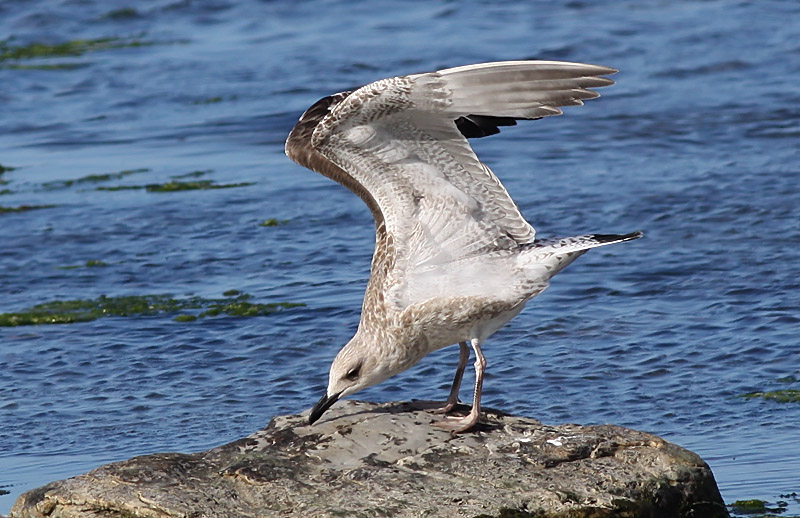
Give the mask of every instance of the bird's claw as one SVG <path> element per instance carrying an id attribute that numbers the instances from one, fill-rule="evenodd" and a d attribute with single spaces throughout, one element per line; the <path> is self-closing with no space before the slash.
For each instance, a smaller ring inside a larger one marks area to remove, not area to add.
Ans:
<path id="1" fill-rule="evenodd" d="M 447 401 L 443 406 L 430 409 L 429 412 L 436 414 L 447 414 L 451 412 L 455 407 L 458 403 L 458 401 Z"/>
<path id="2" fill-rule="evenodd" d="M 477 424 L 479 417 L 477 413 L 470 412 L 468 415 L 462 417 L 452 416 L 448 416 L 440 421 L 432 422 L 433 426 L 447 430 L 454 433 L 460 433 L 468 431 Z"/>

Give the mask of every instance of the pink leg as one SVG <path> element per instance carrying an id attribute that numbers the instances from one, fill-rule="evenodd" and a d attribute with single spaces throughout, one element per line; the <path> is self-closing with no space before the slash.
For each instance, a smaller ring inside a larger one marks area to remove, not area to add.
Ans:
<path id="1" fill-rule="evenodd" d="M 433 413 L 449 413 L 459 400 L 458 397 L 460 387 L 467 362 L 469 358 L 469 349 L 467 346 L 466 342 L 460 342 L 459 362 L 448 399 L 445 405 L 440 408 L 432 410 Z"/>
<path id="2" fill-rule="evenodd" d="M 480 403 L 482 388 L 483 377 L 486 366 L 486 360 L 480 348 L 479 340 L 475 338 L 470 341 L 476 356 L 475 366 L 476 378 L 473 405 L 469 415 L 462 417 L 447 417 L 442 421 L 434 423 L 434 425 L 456 433 L 464 432 L 469 430 L 478 422 L 480 415 Z"/>

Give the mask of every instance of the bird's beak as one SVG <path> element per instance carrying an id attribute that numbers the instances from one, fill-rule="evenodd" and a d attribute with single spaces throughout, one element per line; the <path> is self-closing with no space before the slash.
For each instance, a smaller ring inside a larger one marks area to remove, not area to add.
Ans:
<path id="1" fill-rule="evenodd" d="M 326 394 L 318 401 L 312 409 L 308 421 L 310 425 L 317 421 L 327 409 L 331 407 L 339 398 L 341 393 L 339 393 L 329 396 Z"/>

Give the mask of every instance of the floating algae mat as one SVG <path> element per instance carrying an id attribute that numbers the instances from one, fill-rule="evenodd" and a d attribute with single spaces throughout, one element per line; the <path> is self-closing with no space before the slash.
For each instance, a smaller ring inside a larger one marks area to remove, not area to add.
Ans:
<path id="1" fill-rule="evenodd" d="M 172 180 L 177 180 L 187 178 L 195 178 L 204 176 L 214 171 L 210 169 L 208 170 L 197 170 L 182 174 L 176 175 L 171 176 Z"/>
<path id="2" fill-rule="evenodd" d="M 777 517 L 780 513 L 785 513 L 788 502 L 780 501 L 772 507 L 770 503 L 763 500 L 754 499 L 748 500 L 738 500 L 728 506 L 734 516 L 752 516 L 755 518 Z"/>
<path id="3" fill-rule="evenodd" d="M 782 403 L 800 403 L 800 388 L 789 388 L 785 389 L 782 389 L 770 391 L 762 391 L 747 393 L 740 396 L 748 400 L 758 398 L 775 401 Z M 800 378 L 793 375 L 784 377 L 776 379 L 776 381 L 783 384 L 795 385 L 800 383 Z"/>
<path id="4" fill-rule="evenodd" d="M 98 186 L 94 189 L 102 191 L 144 190 L 148 192 L 170 192 L 196 190 L 223 189 L 250 186 L 255 182 L 246 182 L 223 184 L 218 184 L 211 180 L 183 180 L 191 178 L 197 178 L 212 172 L 212 170 L 199 170 L 171 177 L 168 182 L 133 185 Z M 138 168 L 103 174 L 94 174 L 74 179 L 47 182 L 41 185 L 48 190 L 68 188 L 74 186 L 103 183 L 115 180 L 121 180 L 131 175 L 150 172 L 149 168 Z"/>
<path id="5" fill-rule="evenodd" d="M 233 188 L 254 185 L 254 182 L 247 182 L 228 184 L 215 184 L 212 180 L 192 181 L 172 181 L 161 184 L 135 185 L 131 186 L 97 187 L 97 190 L 106 191 L 135 190 L 140 189 L 144 189 L 148 192 L 169 192 L 193 190 L 223 189 L 228 188 Z"/>
<path id="6" fill-rule="evenodd" d="M 15 170 L 15 167 L 5 166 L 2 164 L 0 164 L 0 185 L 4 185 L 10 182 L 9 181 L 4 179 L 3 179 L 2 175 L 6 172 Z"/>
<path id="7" fill-rule="evenodd" d="M 778 390 L 766 392 L 756 392 L 744 394 L 741 396 L 747 399 L 760 398 L 770 400 L 772 400 L 783 403 L 800 403 L 800 389 L 784 389 L 782 390 Z"/>
<path id="8" fill-rule="evenodd" d="M 226 298 L 212 299 L 197 297 L 177 299 L 165 294 L 157 295 L 126 296 L 112 297 L 102 296 L 93 300 L 82 300 L 54 301 L 36 305 L 22 312 L 0 314 L 0 326 L 10 327 L 15 326 L 50 324 L 63 324 L 92 321 L 104 317 L 141 317 L 178 314 L 173 320 L 182 322 L 196 320 L 200 318 L 222 315 L 245 317 L 251 317 L 268 315 L 284 309 L 305 306 L 303 304 L 284 302 L 272 303 L 253 303 L 248 301 L 249 295 L 235 291 L 225 292 Z"/>
<path id="9" fill-rule="evenodd" d="M 271 227 L 282 225 L 287 223 L 291 220 L 281 220 L 274 218 L 270 218 L 261 223 L 260 222 L 260 226 Z"/>
<path id="10" fill-rule="evenodd" d="M 162 184 L 147 185 L 145 187 L 148 192 L 168 192 L 188 190 L 222 189 L 227 188 L 233 188 L 254 185 L 254 182 L 244 182 L 228 184 L 215 184 L 210 180 L 203 180 L 201 181 L 172 181 Z"/>
<path id="11" fill-rule="evenodd" d="M 0 60 L 13 60 L 71 56 L 79 56 L 92 51 L 130 47 L 144 46 L 150 44 L 137 40 L 126 40 L 116 37 L 87 39 L 78 39 L 54 44 L 40 43 L 32 43 L 25 45 L 13 45 L 10 39 L 0 40 Z"/>
<path id="12" fill-rule="evenodd" d="M 147 168 L 139 168 L 110 173 L 89 175 L 75 179 L 69 180 L 60 180 L 43 183 L 42 186 L 48 189 L 67 188 L 76 185 L 97 183 L 120 179 L 121 179 L 134 174 L 149 172 L 151 170 Z"/>
<path id="13" fill-rule="evenodd" d="M 7 213 L 23 212 L 33 210 L 52 208 L 57 205 L 47 204 L 45 205 L 23 205 L 14 207 L 0 206 L 0 214 Z"/>
<path id="14" fill-rule="evenodd" d="M 75 68 L 82 65 L 78 63 L 21 64 L 20 61 L 25 61 L 48 58 L 59 58 L 78 57 L 90 52 L 114 49 L 138 47 L 154 45 L 155 42 L 144 41 L 134 38 L 107 37 L 109 38 L 85 39 L 77 39 L 53 44 L 37 42 L 21 45 L 13 45 L 13 37 L 0 41 L 0 68 L 31 69 L 51 70 Z M 7 64 L 3 62 L 12 62 Z"/>
<path id="15" fill-rule="evenodd" d="M 169 192 L 195 190 L 224 189 L 254 185 L 254 182 L 246 182 L 223 184 L 218 184 L 211 180 L 190 180 L 184 181 L 185 178 L 196 178 L 208 174 L 212 170 L 196 171 L 174 176 L 169 182 L 139 185 L 98 186 L 94 189 L 101 191 L 144 190 L 148 192 Z M 130 175 L 151 172 L 149 168 L 139 168 L 104 174 L 95 174 L 69 180 L 60 180 L 44 183 L 43 187 L 50 190 L 67 188 L 77 185 L 95 184 L 122 179 Z"/>
<path id="16" fill-rule="evenodd" d="M 105 267 L 110 265 L 104 261 L 98 260 L 90 260 L 83 264 L 63 266 L 57 268 L 64 270 L 69 270 L 82 268 Z"/>

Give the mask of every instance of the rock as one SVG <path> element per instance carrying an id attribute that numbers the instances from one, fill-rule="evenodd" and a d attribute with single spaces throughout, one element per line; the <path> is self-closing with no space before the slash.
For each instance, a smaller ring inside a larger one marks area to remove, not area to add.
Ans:
<path id="1" fill-rule="evenodd" d="M 423 402 L 378 404 L 348 401 L 339 403 L 313 426 L 307 426 L 305 416 L 276 416 L 267 428 L 235 442 L 196 454 L 153 454 L 103 466 L 86 474 L 50 484 L 23 494 L 12 509 L 11 517 L 222 517 L 300 516 L 304 518 L 344 516 L 445 517 L 685 517 L 728 517 L 709 466 L 697 455 L 653 435 L 616 426 L 545 425 L 533 419 L 510 416 L 490 409 L 474 431 L 456 436 L 429 425 L 439 417 L 424 411 Z"/>

